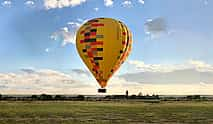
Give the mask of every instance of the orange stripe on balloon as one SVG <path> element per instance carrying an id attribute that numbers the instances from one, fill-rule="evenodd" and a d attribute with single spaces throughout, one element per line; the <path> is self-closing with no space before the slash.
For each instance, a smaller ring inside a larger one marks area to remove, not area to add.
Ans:
<path id="1" fill-rule="evenodd" d="M 98 23 L 94 23 L 90 25 L 96 27 L 100 26 L 104 26 L 104 24 Z"/>
<path id="2" fill-rule="evenodd" d="M 90 36 L 85 36 L 85 39 L 90 39 Z"/>
<path id="3" fill-rule="evenodd" d="M 96 34 L 96 32 L 90 32 L 90 33 L 91 36 L 95 36 Z"/>
<path id="4" fill-rule="evenodd" d="M 93 42 L 89 44 L 91 45 L 103 45 L 103 41 L 96 41 L 98 42 Z"/>
<path id="5" fill-rule="evenodd" d="M 80 34 L 84 34 L 85 32 L 86 31 L 81 31 Z"/>

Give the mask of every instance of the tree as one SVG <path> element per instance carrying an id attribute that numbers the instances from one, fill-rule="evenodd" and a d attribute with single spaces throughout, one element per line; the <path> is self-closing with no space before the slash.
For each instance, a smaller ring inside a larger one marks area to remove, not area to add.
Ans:
<path id="1" fill-rule="evenodd" d="M 33 95 L 31 96 L 32 100 L 38 100 L 38 96 L 37 95 Z"/>
<path id="2" fill-rule="evenodd" d="M 55 100 L 65 100 L 65 97 L 61 95 L 56 95 L 55 98 Z"/>
<path id="3" fill-rule="evenodd" d="M 126 98 L 128 98 L 128 90 L 126 90 Z"/>
<path id="4" fill-rule="evenodd" d="M 85 96 L 84 98 L 84 95 L 78 95 L 76 98 L 79 100 L 84 100 Z"/>
<path id="5" fill-rule="evenodd" d="M 40 100 L 52 100 L 52 96 L 50 95 L 43 94 L 40 96 Z"/>
<path id="6" fill-rule="evenodd" d="M 142 92 L 139 92 L 138 96 L 142 96 L 143 95 Z"/>

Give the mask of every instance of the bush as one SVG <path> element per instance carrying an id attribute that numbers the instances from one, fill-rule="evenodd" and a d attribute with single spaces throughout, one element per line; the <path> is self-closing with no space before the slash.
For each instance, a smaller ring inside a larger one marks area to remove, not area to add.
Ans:
<path id="1" fill-rule="evenodd" d="M 61 95 L 56 95 L 55 98 L 55 100 L 65 100 L 65 97 Z"/>
<path id="2" fill-rule="evenodd" d="M 200 99 L 201 98 L 200 95 L 190 95 L 185 97 L 189 100 L 196 99 Z"/>
<path id="3" fill-rule="evenodd" d="M 39 96 L 41 97 L 38 99 L 43 100 L 52 100 L 52 96 L 50 95 L 43 94 Z"/>
<path id="4" fill-rule="evenodd" d="M 32 95 L 31 98 L 33 100 L 38 100 L 38 96 L 36 95 Z"/>
<path id="5" fill-rule="evenodd" d="M 82 95 L 78 95 L 76 98 L 79 100 L 84 100 L 85 97 Z"/>

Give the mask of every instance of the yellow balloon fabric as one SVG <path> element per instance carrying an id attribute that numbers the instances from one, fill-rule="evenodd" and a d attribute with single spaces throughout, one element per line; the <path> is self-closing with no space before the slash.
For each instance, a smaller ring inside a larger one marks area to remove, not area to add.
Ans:
<path id="1" fill-rule="evenodd" d="M 132 46 L 132 36 L 130 30 L 121 22 L 114 19 L 108 18 L 97 18 L 90 20 L 81 26 L 77 33 L 76 42 L 76 46 L 79 54 L 82 59 L 94 76 L 102 88 L 106 87 L 107 83 L 109 79 L 125 60 L 129 54 L 131 50 Z"/>

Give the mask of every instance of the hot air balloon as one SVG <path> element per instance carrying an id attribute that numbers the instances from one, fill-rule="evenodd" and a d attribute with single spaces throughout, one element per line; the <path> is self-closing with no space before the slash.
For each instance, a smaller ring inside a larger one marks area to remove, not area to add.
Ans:
<path id="1" fill-rule="evenodd" d="M 81 26 L 77 32 L 76 41 L 76 46 L 79 54 L 83 61 L 94 76 L 101 87 L 102 88 L 97 91 L 102 93 L 106 92 L 105 86 L 106 88 L 107 84 L 107 83 L 110 78 L 116 71 L 121 66 L 119 65 L 123 64 L 130 52 L 132 47 L 132 36 L 130 31 L 125 24 L 120 21 L 114 19 L 108 18 L 97 18 L 90 20 L 85 23 Z"/>

